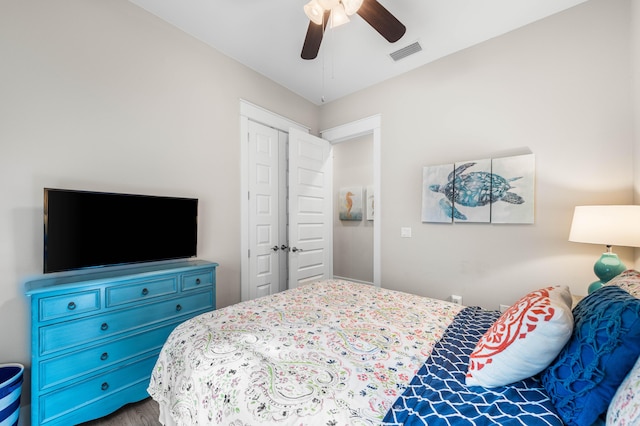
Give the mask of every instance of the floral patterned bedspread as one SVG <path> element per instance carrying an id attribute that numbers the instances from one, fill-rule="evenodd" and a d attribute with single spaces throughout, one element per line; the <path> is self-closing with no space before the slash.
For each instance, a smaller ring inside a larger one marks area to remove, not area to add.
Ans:
<path id="1" fill-rule="evenodd" d="M 172 423 L 179 425 L 199 425 L 220 424 L 237 426 L 263 424 L 290 425 L 365 425 L 380 424 L 387 411 L 423 364 L 461 307 L 452 303 L 340 280 L 329 280 L 309 284 L 270 296 L 241 303 L 198 316 L 178 326 L 167 340 L 152 374 L 148 392 L 159 404 Z"/>

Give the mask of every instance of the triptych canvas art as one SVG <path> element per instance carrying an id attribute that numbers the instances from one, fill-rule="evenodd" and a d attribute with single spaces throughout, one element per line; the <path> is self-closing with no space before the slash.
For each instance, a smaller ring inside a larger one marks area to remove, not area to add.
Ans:
<path id="1" fill-rule="evenodd" d="M 533 154 L 471 161 L 442 165 L 423 167 L 422 197 L 422 222 L 433 222 L 440 223 L 463 222 L 526 224 L 534 223 L 535 158 Z"/>
<path id="2" fill-rule="evenodd" d="M 422 208 L 421 221 L 429 223 L 451 223 L 456 222 L 510 224 L 534 224 L 535 188 L 535 154 L 527 154 L 516 156 L 488 159 L 484 159 L 424 167 L 422 179 Z M 339 201 L 339 220 L 350 221 L 374 220 L 374 206 L 373 187 L 352 186 L 341 188 L 338 195 Z"/>

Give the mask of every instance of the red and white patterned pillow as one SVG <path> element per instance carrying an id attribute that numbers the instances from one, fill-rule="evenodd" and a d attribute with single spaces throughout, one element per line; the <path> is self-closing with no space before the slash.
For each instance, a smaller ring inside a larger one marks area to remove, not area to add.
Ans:
<path id="1" fill-rule="evenodd" d="M 557 286 L 545 288 L 529 293 L 504 312 L 480 339 L 470 357 L 466 380 L 467 386 L 497 387 L 516 382 L 532 376 L 540 372 L 552 362 L 569 339 L 573 330 L 572 297 L 568 286 Z"/>

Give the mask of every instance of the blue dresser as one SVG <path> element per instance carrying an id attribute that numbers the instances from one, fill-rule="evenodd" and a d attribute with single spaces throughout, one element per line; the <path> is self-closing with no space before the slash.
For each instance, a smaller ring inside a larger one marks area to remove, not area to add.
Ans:
<path id="1" fill-rule="evenodd" d="M 45 275 L 26 283 L 26 293 L 31 299 L 32 397 L 32 425 L 73 425 L 104 416 L 131 402 L 139 401 L 148 397 L 146 389 L 160 350 L 169 334 L 177 325 L 194 316 L 215 309 L 216 263 L 199 260 L 189 260 L 120 268 L 107 268 L 71 273 Z"/>

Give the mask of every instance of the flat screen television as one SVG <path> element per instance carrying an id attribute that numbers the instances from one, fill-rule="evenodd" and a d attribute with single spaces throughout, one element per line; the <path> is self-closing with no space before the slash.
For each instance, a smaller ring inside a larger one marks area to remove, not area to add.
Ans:
<path id="1" fill-rule="evenodd" d="M 48 273 L 97 267 L 187 258 L 197 256 L 198 199 L 98 192 L 44 188 L 44 273 Z"/>

